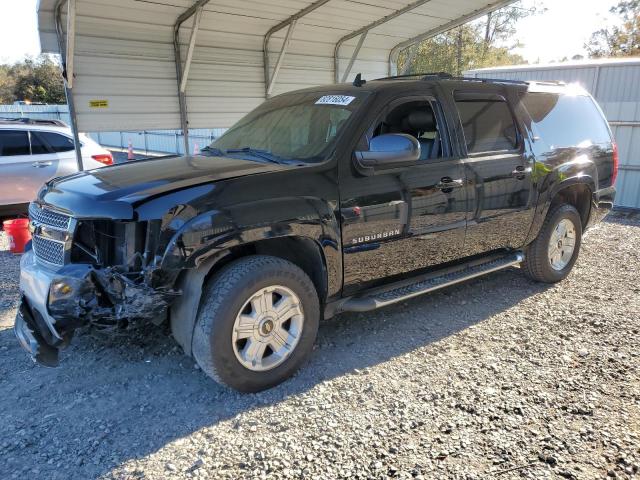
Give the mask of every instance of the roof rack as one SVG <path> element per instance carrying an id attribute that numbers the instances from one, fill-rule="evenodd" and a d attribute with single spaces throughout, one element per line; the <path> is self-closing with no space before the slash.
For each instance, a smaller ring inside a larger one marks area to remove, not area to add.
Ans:
<path id="1" fill-rule="evenodd" d="M 499 79 L 491 78 L 486 78 L 466 77 L 462 76 L 458 77 L 452 75 L 446 72 L 436 72 L 432 73 L 419 73 L 386 77 L 375 79 L 380 81 L 395 80 L 412 80 L 410 79 L 430 81 L 431 80 L 447 80 L 464 81 L 486 83 L 501 83 L 523 85 L 527 85 L 529 82 L 518 80 Z"/>
<path id="2" fill-rule="evenodd" d="M 64 127 L 69 127 L 66 123 L 60 120 L 50 119 L 35 119 L 26 117 L 10 118 L 6 118 L 0 117 L 0 124 L 14 124 L 37 125 L 44 125 Z"/>
<path id="3" fill-rule="evenodd" d="M 414 79 L 419 80 L 442 79 L 448 79 L 452 78 L 452 75 L 446 72 L 430 72 L 428 73 L 422 73 L 408 74 L 379 78 L 375 79 L 376 81 L 397 80 L 407 80 Z"/>

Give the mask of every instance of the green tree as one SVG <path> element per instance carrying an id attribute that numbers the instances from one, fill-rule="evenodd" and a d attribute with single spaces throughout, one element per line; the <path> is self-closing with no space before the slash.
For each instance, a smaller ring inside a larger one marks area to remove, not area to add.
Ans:
<path id="1" fill-rule="evenodd" d="M 59 65 L 49 55 L 42 55 L 36 58 L 28 57 L 24 60 L 11 65 L 0 65 L 0 103 L 10 104 L 17 100 L 55 104 L 62 104 L 66 103 L 63 80 L 60 71 Z"/>
<path id="2" fill-rule="evenodd" d="M 521 45 L 512 40 L 516 32 L 516 24 L 520 19 L 544 11 L 542 7 L 534 5 L 525 8 L 522 1 L 513 5 L 497 10 L 478 20 L 466 24 L 421 42 L 401 52 L 398 61 L 398 73 L 427 72 L 446 72 L 461 76 L 463 71 L 476 68 L 525 63 L 525 59 L 512 51 Z"/>
<path id="3" fill-rule="evenodd" d="M 621 1 L 615 6 L 610 9 L 610 12 L 620 17 L 622 24 L 606 27 L 594 33 L 589 41 L 585 46 L 590 57 L 594 58 L 609 57 L 613 57 L 636 56 L 640 55 L 640 0 L 628 0 Z"/>

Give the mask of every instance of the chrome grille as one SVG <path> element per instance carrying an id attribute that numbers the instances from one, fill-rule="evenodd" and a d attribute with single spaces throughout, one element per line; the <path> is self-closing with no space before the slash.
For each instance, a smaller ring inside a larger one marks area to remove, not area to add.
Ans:
<path id="1" fill-rule="evenodd" d="M 65 243 L 49 239 L 36 235 L 32 236 L 32 245 L 37 258 L 54 265 L 64 265 L 65 253 Z"/>
<path id="2" fill-rule="evenodd" d="M 61 230 L 68 230 L 70 225 L 71 217 L 67 215 L 55 212 L 45 208 L 41 208 L 32 203 L 29 207 L 29 216 L 31 221 L 35 224 L 39 224 Z"/>

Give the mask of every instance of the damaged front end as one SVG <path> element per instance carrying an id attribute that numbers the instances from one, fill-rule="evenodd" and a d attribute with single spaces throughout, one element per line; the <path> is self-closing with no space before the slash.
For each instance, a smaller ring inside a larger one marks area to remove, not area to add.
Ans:
<path id="1" fill-rule="evenodd" d="M 120 222 L 108 220 L 82 221 L 32 205 L 30 211 L 33 233 L 33 248 L 22 257 L 20 285 L 22 300 L 15 323 L 15 332 L 21 344 L 37 362 L 47 366 L 58 366 L 58 351 L 67 346 L 77 328 L 91 325 L 104 329 L 126 326 L 131 320 L 141 320 L 159 324 L 166 319 L 168 307 L 180 293 L 172 289 L 176 276 L 168 275 L 159 268 L 159 258 L 154 255 L 159 225 L 149 222 Z"/>

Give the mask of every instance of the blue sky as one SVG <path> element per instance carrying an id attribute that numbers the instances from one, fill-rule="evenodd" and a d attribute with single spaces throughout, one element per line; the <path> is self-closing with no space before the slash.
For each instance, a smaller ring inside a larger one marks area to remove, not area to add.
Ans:
<path id="1" fill-rule="evenodd" d="M 591 33 L 601 28 L 605 24 L 614 20 L 608 13 L 609 8 L 617 2 L 613 0 L 525 0 L 526 4 L 544 4 L 548 12 L 523 20 L 519 23 L 516 38 L 525 46 L 518 50 L 530 63 L 545 62 L 584 53 L 583 45 L 589 38 Z M 27 55 L 36 55 L 40 52 L 37 31 L 36 0 L 0 0 L 0 62 L 15 61 Z"/>

